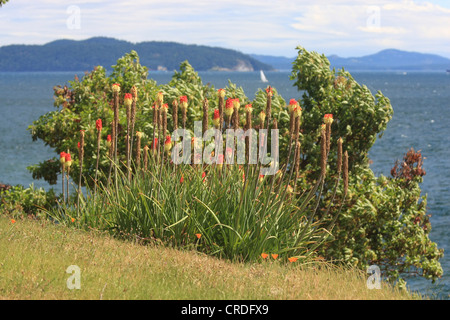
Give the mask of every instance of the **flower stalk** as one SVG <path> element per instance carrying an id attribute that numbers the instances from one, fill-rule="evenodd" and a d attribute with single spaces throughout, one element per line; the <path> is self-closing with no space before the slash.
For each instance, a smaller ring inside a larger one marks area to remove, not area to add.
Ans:
<path id="1" fill-rule="evenodd" d="M 101 137 L 102 125 L 102 121 L 103 120 L 99 119 L 97 121 L 96 119 L 97 138 L 97 151 L 96 168 L 95 172 L 94 189 L 94 197 L 95 199 L 98 180 L 98 171 L 100 155 L 100 149 Z"/>
<path id="2" fill-rule="evenodd" d="M 83 164 L 84 152 L 85 136 L 85 132 L 84 130 L 80 130 L 80 136 L 79 155 L 80 166 L 79 179 L 78 185 L 77 204 L 77 209 L 79 213 L 80 208 L 79 203 L 80 203 L 81 191 L 82 176 Z"/>

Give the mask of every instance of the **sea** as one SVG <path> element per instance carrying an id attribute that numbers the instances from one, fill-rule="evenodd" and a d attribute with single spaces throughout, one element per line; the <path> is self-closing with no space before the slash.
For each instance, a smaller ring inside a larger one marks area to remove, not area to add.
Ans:
<path id="1" fill-rule="evenodd" d="M 450 210 L 446 203 L 450 198 L 450 122 L 446 115 L 450 108 L 450 75 L 445 72 L 356 72 L 350 72 L 357 82 L 368 87 L 374 94 L 379 90 L 390 99 L 395 112 L 383 136 L 376 141 L 369 154 L 372 161 L 371 168 L 378 175 L 382 174 L 388 177 L 396 159 L 401 159 L 410 148 L 421 151 L 424 157 L 424 168 L 426 172 L 421 188 L 423 193 L 427 195 L 428 213 L 432 215 L 430 238 L 445 250 L 444 257 L 440 260 L 445 275 L 435 283 L 418 277 L 407 277 L 408 288 L 434 299 L 450 299 Z M 53 86 L 66 84 L 77 75 L 82 78 L 83 72 L 0 72 L 0 183 L 15 185 L 19 184 L 27 187 L 31 184 L 47 189 L 54 187 L 42 180 L 34 180 L 26 168 L 57 155 L 41 141 L 33 141 L 27 127 L 42 115 L 50 111 L 56 110 L 53 104 Z M 253 98 L 259 88 L 265 89 L 269 85 L 275 88 L 287 102 L 292 98 L 297 99 L 302 95 L 293 84 L 289 71 L 273 71 L 264 73 L 269 82 L 262 82 L 259 72 L 198 72 L 204 84 L 210 84 L 217 89 L 226 87 L 229 80 L 241 87 L 249 98 Z M 167 83 L 172 79 L 173 72 L 150 72 L 149 77 L 161 84 Z"/>

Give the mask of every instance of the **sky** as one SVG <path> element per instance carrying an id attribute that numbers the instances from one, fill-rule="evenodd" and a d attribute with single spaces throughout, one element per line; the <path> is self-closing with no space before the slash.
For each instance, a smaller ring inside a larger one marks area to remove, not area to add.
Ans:
<path id="1" fill-rule="evenodd" d="M 387 48 L 435 54 L 450 58 L 450 0 L 363 0 L 359 1 L 337 0 L 228 0 L 203 0 L 125 1 L 111 0 L 107 1 L 47 0 L 11 0 L 0 8 L 0 46 L 15 44 L 43 44 L 59 39 L 81 40 L 97 36 L 105 36 L 132 42 L 153 41 L 168 41 L 228 48 L 247 53 L 291 57 L 297 56 L 297 46 L 328 55 L 336 54 L 342 57 L 356 57 L 372 54 Z"/>

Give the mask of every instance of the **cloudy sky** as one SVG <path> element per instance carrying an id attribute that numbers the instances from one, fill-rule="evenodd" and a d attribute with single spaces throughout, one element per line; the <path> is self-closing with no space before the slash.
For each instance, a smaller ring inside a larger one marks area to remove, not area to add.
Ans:
<path id="1" fill-rule="evenodd" d="M 107 1 L 47 0 L 11 0 L 0 9 L 0 46 L 12 44 L 42 44 L 61 38 L 79 40 L 97 36 L 105 36 L 135 42 L 157 40 L 174 41 L 189 44 L 198 44 L 223 47 L 238 50 L 242 52 L 292 57 L 296 55 L 295 47 L 300 45 L 308 49 L 329 55 L 335 54 L 345 57 L 367 55 L 389 48 L 437 54 L 450 58 L 450 0 L 365 0 L 359 1 L 337 0 L 269 0 L 203 0 L 125 1 L 111 0 Z"/>

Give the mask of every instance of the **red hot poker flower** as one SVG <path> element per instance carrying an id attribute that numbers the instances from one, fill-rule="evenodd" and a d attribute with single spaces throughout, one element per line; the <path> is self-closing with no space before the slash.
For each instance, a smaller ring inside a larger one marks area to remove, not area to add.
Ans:
<path id="1" fill-rule="evenodd" d="M 166 152 L 169 152 L 171 149 L 172 145 L 171 136 L 169 135 L 167 135 L 166 138 L 164 145 L 164 148 Z"/>
<path id="2" fill-rule="evenodd" d="M 291 113 L 291 112 L 296 110 L 296 109 L 299 105 L 297 101 L 294 99 L 290 99 L 290 101 L 288 107 L 289 113 Z"/>
<path id="3" fill-rule="evenodd" d="M 128 107 L 130 107 L 132 103 L 133 99 L 133 97 L 131 93 L 126 93 L 124 97 L 124 104 Z"/>
<path id="4" fill-rule="evenodd" d="M 239 109 L 240 107 L 240 102 L 238 98 L 234 98 L 236 99 L 233 99 L 233 105 L 235 109 Z"/>
<path id="5" fill-rule="evenodd" d="M 181 96 L 180 99 L 180 107 L 183 111 L 184 110 L 186 109 L 188 105 L 188 101 L 187 96 Z"/>
<path id="6" fill-rule="evenodd" d="M 225 110 L 225 114 L 229 117 L 233 114 L 234 110 L 234 105 L 233 107 L 234 101 L 235 100 L 230 98 L 226 100 Z"/>
<path id="7" fill-rule="evenodd" d="M 103 130 L 102 129 L 102 121 L 103 120 L 100 119 L 96 120 L 96 129 L 99 131 Z"/>
<path id="8" fill-rule="evenodd" d="M 120 92 L 120 84 L 118 83 L 114 83 L 112 86 L 112 88 L 113 92 L 117 93 Z"/>
<path id="9" fill-rule="evenodd" d="M 65 165 L 68 167 L 70 167 L 72 163 L 71 155 L 70 153 L 66 153 L 65 156 Z"/>
<path id="10" fill-rule="evenodd" d="M 330 123 L 330 125 L 333 121 L 333 115 L 331 114 L 325 114 L 324 117 L 324 123 Z"/>
<path id="11" fill-rule="evenodd" d="M 65 162 L 65 157 L 66 153 L 65 152 L 61 152 L 60 155 L 60 160 L 61 164 L 64 164 Z"/>
<path id="12" fill-rule="evenodd" d="M 160 106 L 161 104 L 162 106 L 164 98 L 164 94 L 162 92 L 158 92 L 157 95 L 157 100 Z"/>
<path id="13" fill-rule="evenodd" d="M 168 104 L 164 104 L 161 106 L 161 110 L 163 113 L 167 113 L 168 112 L 168 108 L 169 108 Z"/>
<path id="14" fill-rule="evenodd" d="M 214 110 L 213 120 L 213 124 L 216 128 L 219 127 L 220 123 L 220 117 L 219 110 L 217 109 Z"/>

